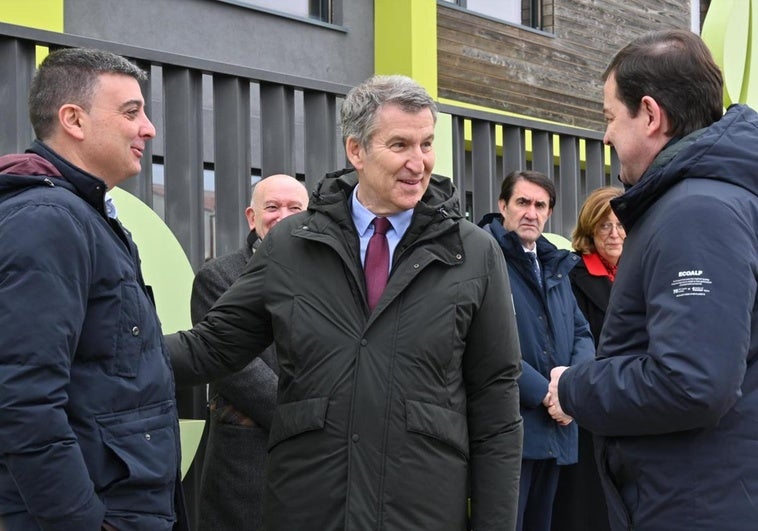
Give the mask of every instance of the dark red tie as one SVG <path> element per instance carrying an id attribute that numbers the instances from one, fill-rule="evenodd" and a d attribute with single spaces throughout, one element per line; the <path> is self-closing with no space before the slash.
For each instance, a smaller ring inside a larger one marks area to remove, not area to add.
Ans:
<path id="1" fill-rule="evenodd" d="M 391 226 L 389 219 L 382 217 L 378 217 L 373 220 L 374 229 L 374 233 L 370 239 L 368 245 L 365 258 L 364 271 L 366 280 L 368 304 L 371 311 L 373 311 L 387 283 L 389 267 L 389 248 L 386 236 L 386 232 Z"/>

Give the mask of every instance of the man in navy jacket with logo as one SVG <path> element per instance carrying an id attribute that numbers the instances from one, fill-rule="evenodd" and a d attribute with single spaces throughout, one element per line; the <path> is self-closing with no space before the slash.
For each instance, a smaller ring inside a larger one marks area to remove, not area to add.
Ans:
<path id="1" fill-rule="evenodd" d="M 680 531 L 742 531 L 756 529 L 758 518 L 758 210 L 758 114 L 744 105 L 734 105 L 722 114 L 722 75 L 701 39 L 687 30 L 650 33 L 630 43 L 615 56 L 605 73 L 604 111 L 608 125 L 604 141 L 618 151 L 626 194 L 612 201 L 612 207 L 628 233 L 598 347 L 598 360 L 580 367 L 553 369 L 551 411 L 557 415 L 563 411 L 599 437 L 596 449 L 613 530 Z"/>

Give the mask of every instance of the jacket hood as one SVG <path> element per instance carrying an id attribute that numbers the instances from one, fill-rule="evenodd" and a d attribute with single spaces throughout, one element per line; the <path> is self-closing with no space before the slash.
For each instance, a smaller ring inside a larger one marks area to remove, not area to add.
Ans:
<path id="1" fill-rule="evenodd" d="M 42 184 L 46 186 L 61 186 L 77 194 L 94 207 L 106 218 L 105 195 L 107 187 L 103 180 L 73 165 L 40 140 L 35 140 L 24 154 L 8 155 L 0 158 L 0 192 L 29 187 Z"/>
<path id="2" fill-rule="evenodd" d="M 12 154 L 0 157 L 0 194 L 8 193 L 34 186 L 63 186 L 69 189 L 74 189 L 62 176 L 60 172 L 54 165 L 39 155 L 32 153 Z"/>
<path id="3" fill-rule="evenodd" d="M 758 196 L 758 181 L 755 177 L 755 170 L 758 166 L 758 152 L 755 148 L 754 140 L 758 135 L 758 114 L 748 106 L 737 104 L 731 106 L 720 120 L 706 128 L 696 131 L 667 147 L 660 153 L 638 183 L 628 189 L 624 195 L 611 201 L 614 211 L 628 230 L 651 205 L 670 188 L 687 178 L 694 178 L 718 180 L 742 187 L 748 192 Z"/>

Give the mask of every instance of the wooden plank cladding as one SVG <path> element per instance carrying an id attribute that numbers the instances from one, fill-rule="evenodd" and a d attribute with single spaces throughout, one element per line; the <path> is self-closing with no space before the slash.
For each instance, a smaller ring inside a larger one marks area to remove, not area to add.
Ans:
<path id="1" fill-rule="evenodd" d="M 602 111 L 602 73 L 615 52 L 631 39 L 648 31 L 667 28 L 688 28 L 690 23 L 690 1 L 684 0 L 543 0 L 551 10 L 552 32 L 540 31 L 499 21 L 438 2 L 438 89 L 440 97 L 578 127 L 601 131 L 605 128 Z"/>

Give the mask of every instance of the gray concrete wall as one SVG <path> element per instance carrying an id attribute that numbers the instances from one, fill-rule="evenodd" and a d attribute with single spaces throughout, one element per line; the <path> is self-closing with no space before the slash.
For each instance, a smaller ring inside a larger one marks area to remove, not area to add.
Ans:
<path id="1" fill-rule="evenodd" d="M 336 0 L 341 25 L 326 24 L 212 0 L 67 0 L 64 4 L 64 31 L 70 33 L 209 60 L 354 86 L 373 74 L 374 34 L 373 0 Z M 203 84 L 203 161 L 213 162 L 212 91 L 210 80 L 206 75 Z M 159 133 L 153 144 L 155 155 L 163 155 L 163 110 L 161 77 L 157 75 L 153 77 L 151 117 Z M 257 100 L 257 85 L 251 88 L 251 151 L 253 167 L 260 168 L 260 112 Z M 296 171 L 303 172 L 304 154 L 302 147 L 302 112 L 298 101 L 296 107 Z"/>
<path id="2" fill-rule="evenodd" d="M 374 21 L 372 0 L 334 0 L 341 3 L 342 25 L 331 27 L 323 24 L 290 18 L 214 0 L 66 0 L 64 4 L 64 27 L 66 32 L 201 58 L 351 85 L 357 84 L 373 73 Z"/>

